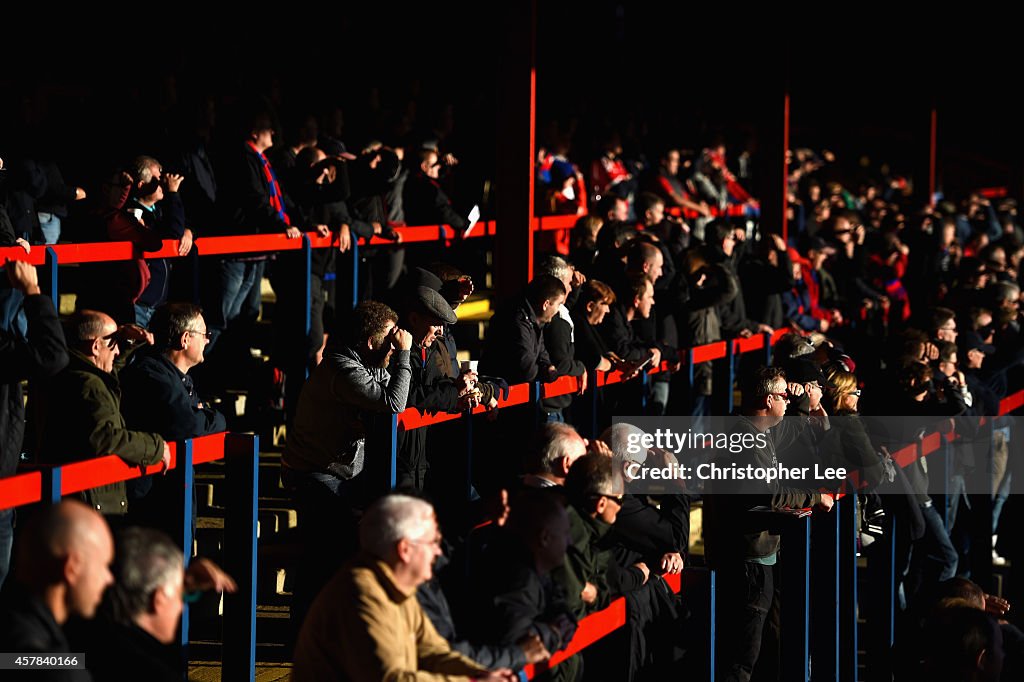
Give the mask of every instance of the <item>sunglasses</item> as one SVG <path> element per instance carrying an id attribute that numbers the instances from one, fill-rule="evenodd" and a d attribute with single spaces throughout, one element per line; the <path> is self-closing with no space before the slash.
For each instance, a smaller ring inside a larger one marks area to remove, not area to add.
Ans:
<path id="1" fill-rule="evenodd" d="M 788 403 L 791 399 L 791 394 L 788 390 L 784 392 L 771 392 L 767 395 L 779 397 Z"/>

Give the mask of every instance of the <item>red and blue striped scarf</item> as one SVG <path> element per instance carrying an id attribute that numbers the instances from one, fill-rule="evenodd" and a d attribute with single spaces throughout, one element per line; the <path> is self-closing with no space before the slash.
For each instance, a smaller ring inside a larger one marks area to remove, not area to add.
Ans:
<path id="1" fill-rule="evenodd" d="M 276 211 L 278 216 L 286 225 L 291 226 L 290 219 L 284 208 L 281 191 L 275 174 L 269 162 L 263 153 L 258 150 L 251 142 L 247 142 L 248 147 L 256 154 L 261 163 L 265 180 L 269 188 L 270 194 L 269 200 L 272 208 Z"/>

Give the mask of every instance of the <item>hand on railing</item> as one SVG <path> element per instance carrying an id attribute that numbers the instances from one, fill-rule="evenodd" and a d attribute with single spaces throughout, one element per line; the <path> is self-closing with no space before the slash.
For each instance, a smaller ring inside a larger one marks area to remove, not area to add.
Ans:
<path id="1" fill-rule="evenodd" d="M 680 574 L 684 567 L 684 561 L 680 553 L 676 552 L 672 552 L 664 554 L 660 562 L 661 570 L 670 574 Z"/>
<path id="2" fill-rule="evenodd" d="M 303 232 L 296 227 L 290 227 L 285 230 L 285 234 L 288 239 L 298 239 L 302 237 Z"/>
<path id="3" fill-rule="evenodd" d="M 834 495 L 827 493 L 821 493 L 821 501 L 813 509 L 827 512 L 831 511 L 834 505 Z"/>
<path id="4" fill-rule="evenodd" d="M 26 295 L 33 295 L 41 293 L 38 281 L 38 273 L 34 265 L 21 261 L 16 261 L 6 260 L 5 264 L 8 280 L 13 288 L 20 291 Z"/>
<path id="5" fill-rule="evenodd" d="M 193 245 L 193 233 L 190 229 L 186 228 L 180 241 L 179 242 L 178 255 L 184 257 L 190 252 Z"/>
<path id="6" fill-rule="evenodd" d="M 171 456 L 170 447 L 166 440 L 163 444 L 163 451 L 161 461 L 163 465 L 163 469 L 162 474 L 166 475 L 171 465 Z"/>

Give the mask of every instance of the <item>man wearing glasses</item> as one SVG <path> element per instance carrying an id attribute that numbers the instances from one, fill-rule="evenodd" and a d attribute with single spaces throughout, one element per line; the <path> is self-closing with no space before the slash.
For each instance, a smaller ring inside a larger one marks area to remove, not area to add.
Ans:
<path id="1" fill-rule="evenodd" d="M 57 465 L 115 453 L 128 464 L 141 466 L 163 463 L 165 471 L 170 463 L 170 450 L 164 439 L 157 433 L 129 430 L 121 411 L 121 388 L 114 364 L 121 353 L 121 346 L 129 347 L 149 341 L 152 337 L 148 332 L 134 325 L 117 326 L 112 317 L 98 311 L 80 310 L 68 319 L 65 333 L 69 350 L 68 366 L 45 384 L 40 392 L 38 409 L 34 411 L 36 444 L 34 452 L 39 463 Z M 85 491 L 84 497 L 93 508 L 105 515 L 124 515 L 128 505 L 124 481 Z"/>
<path id="2" fill-rule="evenodd" d="M 119 373 L 123 394 L 122 409 L 128 428 L 159 434 L 165 441 L 179 441 L 226 430 L 225 417 L 200 399 L 189 371 L 204 361 L 204 353 L 209 343 L 210 335 L 201 308 L 190 303 L 171 303 L 157 308 L 151 319 L 149 327 L 155 342 L 133 354 L 132 362 Z M 127 482 L 128 498 L 134 522 L 159 528 L 175 538 L 181 534 L 180 515 L 173 512 L 180 504 L 184 472 L 179 467 L 166 478 L 144 477 Z"/>
<path id="3" fill-rule="evenodd" d="M 781 543 L 777 524 L 770 519 L 775 514 L 762 514 L 752 511 L 755 506 L 777 511 L 813 507 L 829 512 L 834 501 L 832 496 L 815 490 L 785 487 L 777 480 L 744 481 L 739 486 L 717 481 L 705 498 L 705 529 L 706 555 L 710 567 L 716 571 L 716 590 L 719 606 L 717 648 L 722 680 L 749 680 L 755 665 L 767 673 L 766 679 L 778 677 L 780 631 L 780 611 L 777 561 Z M 782 368 L 763 368 L 743 378 L 741 415 L 737 431 L 766 436 L 765 447 L 752 446 L 741 453 L 728 453 L 719 463 L 724 467 L 749 465 L 761 468 L 778 467 L 777 450 L 781 451 L 803 431 L 796 419 L 782 423 L 790 401 L 799 401 L 805 414 L 807 401 L 802 384 L 788 382 Z"/>

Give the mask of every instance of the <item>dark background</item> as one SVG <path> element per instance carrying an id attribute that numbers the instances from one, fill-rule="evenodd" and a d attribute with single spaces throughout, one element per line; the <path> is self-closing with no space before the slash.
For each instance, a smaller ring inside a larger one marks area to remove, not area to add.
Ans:
<path id="1" fill-rule="evenodd" d="M 537 3 L 537 140 L 549 143 L 552 131 L 572 132 L 572 158 L 585 164 L 611 130 L 622 134 L 628 156 L 655 155 L 667 144 L 695 149 L 722 137 L 734 153 L 762 148 L 767 135 L 776 135 L 784 90 L 792 96 L 791 145 L 833 149 L 840 158 L 834 173 L 849 179 L 879 170 L 883 162 L 921 188 L 927 184 L 929 118 L 932 105 L 939 111 L 940 187 L 954 197 L 976 186 L 1005 185 L 1018 196 L 1022 187 L 1021 138 L 1015 101 L 1021 64 L 1014 26 L 996 11 L 975 5 L 960 16 L 924 15 L 896 20 L 885 7 L 747 10 L 732 5 L 715 10 L 651 3 L 569 0 Z M 213 24 L 212 8 L 153 4 L 126 9 L 105 7 L 72 12 L 44 6 L 4 25 L 0 102 L 0 158 L 39 147 L 62 158 L 68 180 L 78 182 L 144 150 L 188 102 L 205 95 L 217 101 L 219 129 L 230 123 L 232 107 L 262 95 L 281 115 L 340 106 L 344 112 L 343 138 L 351 148 L 377 137 L 391 143 L 430 136 L 439 123 L 455 122 L 446 144 L 464 159 L 466 175 L 489 176 L 495 164 L 495 103 L 500 82 L 500 33 L 506 24 L 491 5 L 378 3 L 322 9 L 279 6 L 272 12 L 236 8 L 237 21 Z"/>

